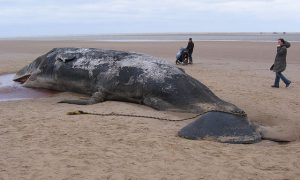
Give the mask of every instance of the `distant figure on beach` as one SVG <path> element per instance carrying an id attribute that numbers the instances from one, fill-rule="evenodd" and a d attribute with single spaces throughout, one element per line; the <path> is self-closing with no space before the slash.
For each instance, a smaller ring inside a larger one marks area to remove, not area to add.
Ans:
<path id="1" fill-rule="evenodd" d="M 193 44 L 192 38 L 189 38 L 189 41 L 186 49 L 188 50 L 189 58 L 189 63 L 192 64 L 193 60 L 192 59 L 192 55 L 194 47 L 194 42 Z"/>
<path id="2" fill-rule="evenodd" d="M 270 70 L 274 71 L 276 74 L 274 85 L 270 86 L 274 88 L 279 88 L 279 84 L 281 78 L 285 84 L 287 88 L 291 83 L 291 81 L 286 78 L 282 73 L 286 68 L 286 64 L 287 48 L 291 47 L 290 46 L 290 43 L 281 38 L 279 40 L 278 38 L 277 52 L 274 63 L 271 67 Z"/>

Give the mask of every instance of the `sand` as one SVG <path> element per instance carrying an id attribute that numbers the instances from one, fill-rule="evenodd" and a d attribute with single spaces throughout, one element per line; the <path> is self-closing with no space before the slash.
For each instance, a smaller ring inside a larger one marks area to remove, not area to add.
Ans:
<path id="1" fill-rule="evenodd" d="M 257 144 L 243 145 L 224 144 L 210 141 L 193 141 L 180 138 L 176 135 L 179 129 L 193 121 L 175 122 L 169 122 L 152 119 L 125 117 L 104 117 L 88 115 L 70 116 L 65 114 L 70 111 L 81 110 L 100 113 L 107 113 L 111 112 L 162 117 L 175 119 L 187 117 L 191 114 L 185 114 L 166 112 L 160 112 L 144 106 L 128 103 L 110 101 L 88 106 L 82 106 L 56 103 L 63 99 L 83 97 L 82 95 L 66 92 L 56 94 L 50 97 L 6 102 L 0 102 L 0 179 L 178 179 L 300 179 L 300 171 L 300 64 L 297 51 L 300 47 L 300 43 L 293 43 L 288 52 L 288 67 L 284 73 L 293 82 L 290 88 L 285 88 L 282 83 L 279 89 L 270 88 L 274 80 L 274 73 L 269 71 L 269 67 L 274 62 L 276 43 L 233 42 L 195 42 L 194 62 L 193 66 L 181 66 L 189 74 L 205 84 L 216 94 L 221 98 L 234 104 L 245 110 L 251 121 L 268 129 L 271 135 L 293 141 L 286 144 L 281 144 L 265 140 Z M 1 40 L 0 45 L 0 74 L 15 72 L 32 61 L 38 56 L 56 47 L 90 47 L 133 51 L 145 53 L 164 58 L 172 63 L 178 49 L 186 44 L 182 42 L 95 42 L 73 41 L 35 41 Z"/>

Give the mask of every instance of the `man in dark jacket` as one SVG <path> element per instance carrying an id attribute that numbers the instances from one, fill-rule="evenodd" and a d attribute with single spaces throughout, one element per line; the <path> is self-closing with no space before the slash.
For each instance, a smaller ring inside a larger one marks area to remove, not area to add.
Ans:
<path id="1" fill-rule="evenodd" d="M 192 38 L 189 38 L 189 41 L 186 49 L 188 50 L 189 56 L 189 63 L 192 64 L 192 55 L 194 47 L 194 42 L 193 44 Z"/>
<path id="2" fill-rule="evenodd" d="M 274 85 L 271 86 L 275 88 L 279 88 L 279 86 L 280 78 L 286 85 L 287 88 L 290 85 L 291 81 L 286 78 L 282 73 L 286 68 L 286 64 L 287 48 L 289 48 L 291 44 L 283 39 L 278 39 L 277 52 L 274 63 L 271 68 L 276 74 L 276 76 L 275 80 Z"/>

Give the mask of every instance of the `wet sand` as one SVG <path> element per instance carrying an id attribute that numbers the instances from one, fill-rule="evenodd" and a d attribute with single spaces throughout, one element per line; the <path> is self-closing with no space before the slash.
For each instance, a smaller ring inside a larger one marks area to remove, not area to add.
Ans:
<path id="1" fill-rule="evenodd" d="M 269 71 L 269 67 L 273 63 L 275 55 L 275 43 L 235 42 L 195 42 L 194 62 L 193 66 L 181 66 L 189 74 L 202 82 L 221 98 L 234 104 L 246 111 L 250 120 L 259 125 L 266 126 L 273 134 L 294 141 L 287 144 L 280 144 L 269 141 L 263 141 L 259 143 L 250 145 L 240 145 L 224 144 L 207 141 L 192 141 L 180 138 L 176 136 L 177 131 L 192 121 L 178 122 L 166 122 L 148 119 L 124 117 L 103 117 L 87 115 L 73 116 L 66 115 L 68 111 L 81 110 L 102 113 L 108 113 L 112 112 L 163 117 L 176 119 L 190 116 L 187 114 L 160 112 L 144 106 L 121 102 L 108 102 L 87 106 L 80 106 L 56 103 L 63 99 L 84 97 L 77 94 L 65 92 L 45 98 L 0 102 L 0 179 L 136 179 L 296 179 L 300 177 L 300 70 L 300 64 L 297 51 L 300 47 L 300 43 L 293 43 L 288 52 L 288 67 L 284 73 L 293 82 L 290 88 L 285 88 L 282 83 L 280 89 L 273 89 L 269 86 L 274 82 L 274 73 Z M 38 56 L 49 51 L 55 47 L 90 47 L 133 51 L 145 53 L 164 58 L 172 63 L 178 49 L 187 45 L 181 42 L 153 42 L 125 43 L 70 41 L 0 41 L 0 74 L 15 72 L 32 61 Z"/>
<path id="2" fill-rule="evenodd" d="M 57 93 L 59 93 L 58 91 L 43 89 L 31 88 L 27 88 L 23 87 L 21 83 L 15 82 L 13 80 L 15 74 L 2 74 L 4 75 L 0 75 L 0 102 L 3 101 L 10 101 L 19 100 L 30 99 L 35 98 L 48 97 Z"/>

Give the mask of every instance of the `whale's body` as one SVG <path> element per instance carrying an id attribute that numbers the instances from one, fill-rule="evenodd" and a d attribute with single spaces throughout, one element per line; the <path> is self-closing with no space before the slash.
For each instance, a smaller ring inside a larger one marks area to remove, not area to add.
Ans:
<path id="1" fill-rule="evenodd" d="M 168 110 L 186 112 L 200 113 L 212 110 L 217 110 L 229 112 L 244 112 L 237 107 L 220 99 L 204 85 L 184 72 L 183 70 L 161 59 L 144 54 L 132 53 L 120 51 L 97 49 L 69 48 L 57 48 L 38 58 L 33 62 L 16 73 L 16 80 L 27 77 L 24 86 L 29 87 L 51 89 L 61 91 L 68 91 L 91 95 L 90 101 L 82 102 L 77 102 L 81 104 L 87 103 L 88 104 L 109 100 L 125 101 L 143 104 L 159 110 Z"/>
<path id="2" fill-rule="evenodd" d="M 160 110 L 196 113 L 200 114 L 211 111 L 218 111 L 236 115 L 240 117 L 246 116 L 244 111 L 232 104 L 224 101 L 219 98 L 202 83 L 187 74 L 181 69 L 159 58 L 143 54 L 120 51 L 88 48 L 56 48 L 45 54 L 39 57 L 30 64 L 26 66 L 16 73 L 15 80 L 23 83 L 24 87 L 43 88 L 61 91 L 70 91 L 90 95 L 90 99 L 84 100 L 65 100 L 64 103 L 81 104 L 92 104 L 102 102 L 108 100 L 124 101 L 142 104 Z M 247 143 L 252 142 L 256 142 L 260 139 L 260 135 L 256 132 L 254 127 L 250 124 L 248 120 L 245 120 L 246 125 L 252 130 L 247 131 Z M 180 133 L 183 137 L 188 138 L 189 133 Z M 237 143 L 243 143 L 242 138 L 234 138 L 239 140 Z M 254 138 L 249 140 L 249 136 Z M 231 119 L 226 116 L 224 118 Z"/>

